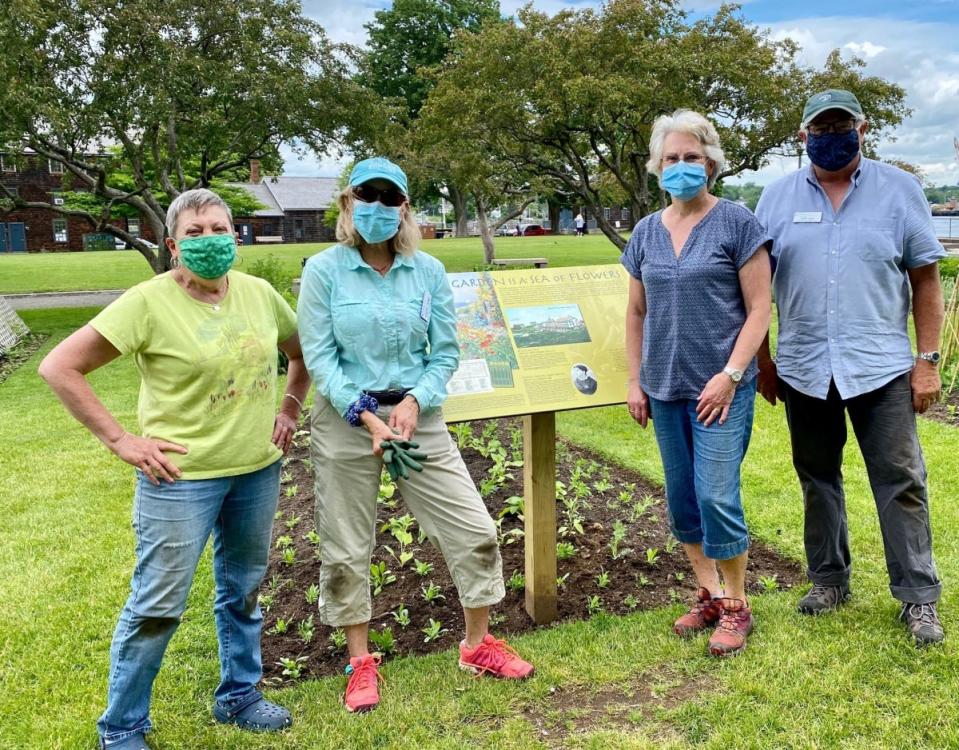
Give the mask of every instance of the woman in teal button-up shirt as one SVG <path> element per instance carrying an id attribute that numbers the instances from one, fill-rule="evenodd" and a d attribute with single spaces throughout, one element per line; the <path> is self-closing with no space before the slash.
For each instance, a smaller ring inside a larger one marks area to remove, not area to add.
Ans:
<path id="1" fill-rule="evenodd" d="M 371 614 L 369 568 L 375 537 L 377 496 L 383 464 L 382 441 L 415 439 L 428 457 L 421 471 L 397 479 L 402 496 L 424 531 L 444 555 L 465 611 L 466 637 L 460 645 L 460 666 L 475 672 L 515 678 L 529 677 L 534 668 L 488 632 L 489 607 L 503 599 L 502 565 L 494 525 L 447 430 L 440 407 L 446 396 L 446 384 L 459 363 L 452 294 L 441 262 L 416 249 L 420 236 L 410 210 L 406 177 L 399 167 L 383 158 L 360 161 L 352 171 L 348 188 L 340 195 L 336 245 L 308 260 L 304 270 L 298 316 L 304 359 L 317 387 L 312 419 L 311 451 L 315 482 L 315 517 L 321 556 L 319 612 L 323 623 L 345 629 L 350 657 L 345 705 L 349 711 L 367 711 L 378 705 L 378 657 L 368 653 L 368 625 Z"/>

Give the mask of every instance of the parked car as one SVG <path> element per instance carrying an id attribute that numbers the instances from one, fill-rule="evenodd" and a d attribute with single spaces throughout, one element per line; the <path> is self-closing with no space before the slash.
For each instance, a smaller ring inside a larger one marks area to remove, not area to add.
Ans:
<path id="1" fill-rule="evenodd" d="M 506 223 L 497 230 L 496 234 L 499 236 L 516 236 L 518 233 L 518 225 L 513 223 Z"/>
<path id="2" fill-rule="evenodd" d="M 518 231 L 518 235 L 523 236 L 538 236 L 548 234 L 541 224 L 521 224 Z"/>

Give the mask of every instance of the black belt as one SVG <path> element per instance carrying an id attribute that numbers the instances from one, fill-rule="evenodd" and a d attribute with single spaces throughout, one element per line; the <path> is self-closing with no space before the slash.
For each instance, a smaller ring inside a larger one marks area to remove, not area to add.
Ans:
<path id="1" fill-rule="evenodd" d="M 405 389 L 403 390 L 365 391 L 366 394 L 376 399 L 380 405 L 394 405 L 401 402 L 411 389 Z"/>

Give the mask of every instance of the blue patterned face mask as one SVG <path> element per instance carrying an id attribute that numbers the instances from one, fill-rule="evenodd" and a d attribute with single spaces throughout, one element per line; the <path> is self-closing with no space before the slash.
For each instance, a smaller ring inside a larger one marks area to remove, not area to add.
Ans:
<path id="1" fill-rule="evenodd" d="M 387 206 L 379 202 L 368 203 L 360 201 L 355 201 L 353 209 L 353 217 L 354 227 L 367 243 L 372 244 L 384 242 L 397 234 L 400 223 L 400 208 Z"/>
<path id="2" fill-rule="evenodd" d="M 855 157 L 859 153 L 860 147 L 858 132 L 854 129 L 846 133 L 825 133 L 818 136 L 808 132 L 806 145 L 807 153 L 811 162 L 822 169 L 828 171 L 839 171 L 848 165 Z"/>
<path id="3" fill-rule="evenodd" d="M 680 161 L 663 170 L 661 180 L 662 187 L 670 193 L 674 199 L 686 201 L 694 198 L 707 183 L 708 179 L 706 174 L 705 165 Z"/>

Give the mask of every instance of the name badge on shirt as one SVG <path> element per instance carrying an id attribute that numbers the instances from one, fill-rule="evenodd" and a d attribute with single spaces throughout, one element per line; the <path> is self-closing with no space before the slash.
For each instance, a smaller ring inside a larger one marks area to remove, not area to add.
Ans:
<path id="1" fill-rule="evenodd" d="M 420 314 L 421 319 L 427 323 L 429 323 L 431 315 L 431 295 L 428 291 L 424 293 L 421 305 Z"/>
<path id="2" fill-rule="evenodd" d="M 793 223 L 821 223 L 822 217 L 822 212 L 814 211 L 810 211 L 806 212 L 795 212 L 794 214 Z"/>

